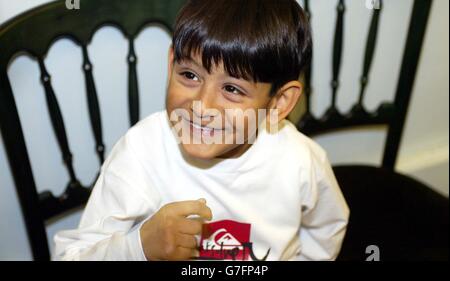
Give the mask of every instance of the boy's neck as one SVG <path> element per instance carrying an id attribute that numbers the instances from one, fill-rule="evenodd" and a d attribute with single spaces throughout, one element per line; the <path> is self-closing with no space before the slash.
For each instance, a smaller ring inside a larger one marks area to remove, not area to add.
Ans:
<path id="1" fill-rule="evenodd" d="M 251 146 L 253 144 L 247 143 L 245 143 L 223 154 L 219 157 L 216 158 L 223 159 L 237 158 L 239 157 L 245 153 Z"/>

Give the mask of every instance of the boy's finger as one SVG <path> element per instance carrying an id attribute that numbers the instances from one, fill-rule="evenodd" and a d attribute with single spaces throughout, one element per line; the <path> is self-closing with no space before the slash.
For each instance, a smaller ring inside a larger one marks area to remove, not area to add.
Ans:
<path id="1" fill-rule="evenodd" d="M 202 222 L 195 220 L 183 218 L 180 218 L 177 222 L 177 229 L 179 233 L 194 235 L 200 234 L 202 230 Z"/>
<path id="2" fill-rule="evenodd" d="M 212 214 L 211 209 L 203 202 L 207 202 L 204 199 L 202 200 L 198 200 L 184 201 L 173 203 L 173 210 L 176 215 L 179 215 L 185 217 L 192 215 L 197 215 L 207 220 L 211 220 L 212 218 Z"/>
<path id="3" fill-rule="evenodd" d="M 198 258 L 200 254 L 199 253 L 199 249 L 197 248 L 195 249 L 193 249 L 192 253 L 192 257 L 189 259 L 194 259 Z"/>
<path id="4" fill-rule="evenodd" d="M 175 260 L 188 260 L 198 256 L 198 250 L 190 248 L 178 247 L 177 247 L 175 256 Z"/>
<path id="5" fill-rule="evenodd" d="M 197 242 L 194 236 L 192 235 L 180 233 L 177 233 L 176 236 L 176 245 L 179 246 L 186 248 L 190 248 L 195 249 L 197 248 Z"/>

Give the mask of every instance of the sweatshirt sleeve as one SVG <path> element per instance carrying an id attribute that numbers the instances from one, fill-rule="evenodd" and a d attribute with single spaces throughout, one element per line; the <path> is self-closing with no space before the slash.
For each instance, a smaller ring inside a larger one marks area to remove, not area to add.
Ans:
<path id="1" fill-rule="evenodd" d="M 159 198 L 157 192 L 149 185 L 150 181 L 149 177 L 130 145 L 128 132 L 114 147 L 105 163 L 102 167 L 100 175 L 94 187 L 83 214 L 78 229 L 58 232 L 54 237 L 55 249 L 53 259 L 58 260 L 146 260 L 141 245 L 139 229 L 149 215 L 155 212 Z"/>
<path id="2" fill-rule="evenodd" d="M 312 153 L 311 168 L 305 176 L 310 179 L 302 188 L 302 221 L 300 229 L 300 234 L 301 251 L 298 260 L 335 260 L 339 254 L 345 234 L 350 212 L 347 204 L 339 187 L 325 152 L 321 148 L 317 147 L 316 153 Z"/>

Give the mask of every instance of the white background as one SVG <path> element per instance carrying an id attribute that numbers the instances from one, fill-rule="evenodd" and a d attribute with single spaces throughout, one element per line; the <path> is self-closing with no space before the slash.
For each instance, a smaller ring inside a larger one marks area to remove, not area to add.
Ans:
<path id="1" fill-rule="evenodd" d="M 449 57 L 448 18 L 449 2 L 445 0 L 434 0 L 430 20 L 402 141 L 397 169 L 427 183 L 448 196 L 448 133 Z M 39 191 L 49 189 L 60 195 L 68 181 L 68 175 L 62 163 L 61 156 L 48 116 L 37 63 L 28 56 L 20 56 L 10 63 L 9 74 L 22 123 L 35 178 Z M 81 69 L 81 50 L 70 41 L 63 39 L 52 45 L 45 60 L 64 118 L 77 174 L 84 184 L 91 183 L 99 167 L 94 150 L 94 141 L 88 119 L 83 75 Z M 104 139 L 108 152 L 121 135 L 125 133 L 128 127 L 126 55 L 128 51 L 127 41 L 119 31 L 112 27 L 104 27 L 96 33 L 88 49 L 94 68 L 94 73 L 101 109 Z M 381 101 L 393 99 L 413 0 L 385 0 L 379 31 L 380 35 L 365 102 L 368 109 L 375 110 Z M 169 35 L 155 27 L 149 27 L 139 35 L 136 44 L 141 111 L 141 117 L 164 108 L 167 51 L 170 41 Z M 349 0 L 345 25 L 345 37 L 341 76 L 341 85 L 338 106 L 344 112 L 350 109 L 359 94 L 359 81 L 366 38 L 371 12 L 365 8 L 365 0 Z M 0 260 L 31 260 L 31 254 L 19 205 L 1 138 L 0 139 L 0 254 Z M 313 111 L 318 115 L 323 114 L 331 99 L 330 94 L 332 41 L 334 32 L 336 0 L 314 0 L 312 4 L 315 55 L 313 79 L 314 94 Z M 363 163 L 380 164 L 385 136 L 385 129 L 371 130 L 364 130 L 320 136 L 315 139 L 328 151 L 332 163 Z M 42 0 L 0 0 L 0 24 L 23 11 L 50 1 Z M 77 227 L 81 212 L 77 213 L 49 225 L 47 229 L 50 242 L 56 230 Z"/>

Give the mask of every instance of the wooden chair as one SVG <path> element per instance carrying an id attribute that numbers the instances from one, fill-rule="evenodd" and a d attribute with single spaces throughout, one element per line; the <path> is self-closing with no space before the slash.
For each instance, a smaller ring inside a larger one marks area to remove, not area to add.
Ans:
<path id="1" fill-rule="evenodd" d="M 350 111 L 344 114 L 336 107 L 344 32 L 345 8 L 345 0 L 339 0 L 337 8 L 337 17 L 333 50 L 331 92 L 333 101 L 322 117 L 316 117 L 312 114 L 310 106 L 311 86 L 311 67 L 305 72 L 305 90 L 307 98 L 306 112 L 297 124 L 298 130 L 312 136 L 333 131 L 368 125 L 378 125 L 387 126 L 388 130 L 382 163 L 380 167 L 357 165 L 343 165 L 334 167 L 334 171 L 351 211 L 350 219 L 345 240 L 338 260 L 369 260 L 376 255 L 382 260 L 448 260 L 448 198 L 437 193 L 424 184 L 394 170 L 401 138 L 428 19 L 432 0 L 415 0 L 414 3 L 394 101 L 381 104 L 375 112 L 368 112 L 363 105 L 365 91 L 369 78 L 377 37 L 380 14 L 383 10 L 381 0 L 379 9 L 374 9 L 368 34 L 364 58 L 363 73 L 361 74 L 359 99 Z M 309 1 L 305 0 L 305 9 L 312 20 L 309 7 Z"/>
<path id="2" fill-rule="evenodd" d="M 104 159 L 104 149 L 100 111 L 87 46 L 96 30 L 105 24 L 112 24 L 118 27 L 129 40 L 128 69 L 130 125 L 136 124 L 139 117 L 139 101 L 136 67 L 137 58 L 134 49 L 134 40 L 141 29 L 150 22 L 159 23 L 171 32 L 175 17 L 184 0 L 135 0 L 131 1 L 115 0 L 82 0 L 80 10 L 67 10 L 64 0 L 59 0 L 30 10 L 0 26 L 0 127 L 26 225 L 27 232 L 35 260 L 46 260 L 50 258 L 45 228 L 46 221 L 79 206 L 84 205 L 89 196 L 91 186 L 82 186 L 73 168 L 71 152 L 60 110 L 44 60 L 47 51 L 53 42 L 60 37 L 70 38 L 82 49 L 83 59 L 82 69 L 85 77 L 87 98 L 92 132 L 96 141 L 96 151 L 101 164 Z M 375 10 L 368 38 L 364 71 L 361 81 L 361 93 L 359 101 L 349 114 L 340 114 L 335 105 L 338 86 L 342 46 L 345 3 L 341 0 L 339 4 L 333 62 L 332 105 L 322 118 L 314 118 L 309 106 L 311 70 L 306 73 L 306 93 L 308 97 L 307 112 L 297 125 L 300 130 L 310 135 L 353 126 L 372 125 L 387 125 L 389 129 L 382 167 L 356 166 L 335 167 L 336 175 L 351 209 L 351 218 L 347 234 L 339 260 L 364 260 L 366 246 L 379 245 L 382 259 L 448 259 L 448 200 L 422 184 L 394 171 L 395 162 L 429 11 L 432 0 L 415 0 L 411 24 L 394 103 L 383 104 L 375 113 L 367 112 L 362 105 L 374 49 L 380 10 Z M 35 184 L 21 125 L 7 72 L 8 63 L 18 51 L 26 51 L 38 61 L 52 125 L 70 178 L 65 191 L 60 197 L 56 197 L 49 191 L 38 193 Z M 309 11 L 309 0 L 305 0 L 305 8 Z"/>
<path id="3" fill-rule="evenodd" d="M 128 65 L 128 83 L 130 126 L 139 120 L 139 101 L 136 68 L 137 57 L 134 48 L 134 40 L 142 28 L 149 23 L 158 23 L 171 32 L 177 12 L 183 4 L 184 0 L 135 0 L 131 1 L 115 0 L 82 0 L 80 10 L 71 10 L 66 7 L 66 1 L 60 0 L 43 5 L 18 16 L 3 24 L 0 29 L 0 127 L 24 218 L 34 260 L 49 260 L 50 256 L 45 228 L 46 221 L 74 208 L 84 205 L 89 197 L 91 186 L 87 187 L 82 186 L 73 168 L 71 150 L 68 143 L 65 127 L 58 103 L 52 87 L 51 77 L 46 68 L 44 59 L 51 44 L 60 37 L 68 37 L 82 49 L 83 59 L 82 67 L 85 78 L 90 120 L 96 143 L 96 151 L 101 164 L 104 160 L 104 147 L 101 118 L 95 83 L 92 73 L 92 65 L 89 58 L 87 47 L 95 31 L 105 24 L 111 24 L 118 27 L 129 41 Z M 38 61 L 41 74 L 41 80 L 45 90 L 46 100 L 51 121 L 70 179 L 64 193 L 57 198 L 49 191 L 38 193 L 35 184 L 22 129 L 11 87 L 7 74 L 8 63 L 18 51 L 25 51 Z"/>

